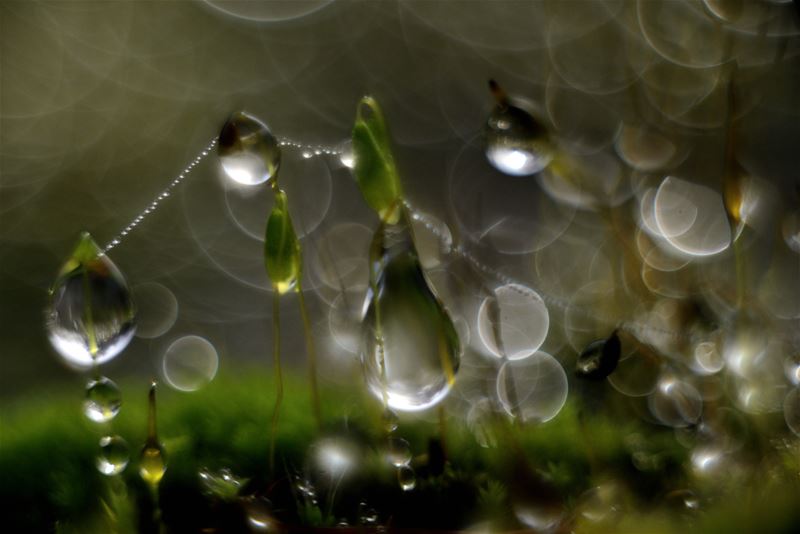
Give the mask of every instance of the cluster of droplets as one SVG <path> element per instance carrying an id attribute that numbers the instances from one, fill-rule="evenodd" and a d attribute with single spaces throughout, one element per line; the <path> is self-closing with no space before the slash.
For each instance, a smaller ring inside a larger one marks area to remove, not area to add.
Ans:
<path id="1" fill-rule="evenodd" d="M 121 243 L 123 239 L 141 223 L 146 217 L 154 212 L 164 200 L 170 197 L 175 188 L 179 186 L 185 179 L 201 161 L 210 154 L 217 143 L 217 138 L 213 138 L 208 144 L 169 184 L 166 188 L 161 191 L 148 205 L 143 211 L 139 214 L 126 226 L 104 247 L 103 252 L 106 253 Z"/>
<path id="2" fill-rule="evenodd" d="M 403 491 L 412 491 L 416 486 L 416 474 L 411 464 L 412 458 L 412 454 L 409 443 L 404 439 L 395 435 L 399 421 L 398 415 L 394 411 L 387 407 L 384 411 L 381 417 L 382 423 L 387 436 L 385 450 L 385 458 L 388 464 L 396 468 L 397 480 L 400 487 Z"/>

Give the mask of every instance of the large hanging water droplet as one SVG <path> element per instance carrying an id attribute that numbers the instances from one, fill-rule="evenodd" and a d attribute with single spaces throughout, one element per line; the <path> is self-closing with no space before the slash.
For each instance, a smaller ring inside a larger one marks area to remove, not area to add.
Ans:
<path id="1" fill-rule="evenodd" d="M 444 307 L 432 290 L 420 266 L 415 248 L 407 214 L 403 210 L 397 224 L 382 223 L 376 231 L 370 251 L 371 283 L 365 304 L 362 360 L 368 385 L 375 395 L 385 400 L 389 407 L 401 411 L 415 411 L 429 408 L 443 399 L 453 385 L 460 361 L 460 343 L 451 319 Z"/>
<path id="2" fill-rule="evenodd" d="M 229 468 L 223 468 L 215 472 L 203 466 L 198 472 L 198 477 L 204 493 L 210 496 L 216 497 L 224 501 L 232 501 L 236 499 L 242 486 L 247 480 L 236 476 Z"/>
<path id="3" fill-rule="evenodd" d="M 96 468 L 103 474 L 109 476 L 116 475 L 122 472 L 127 467 L 130 458 L 129 451 L 129 447 L 126 441 L 118 435 L 102 437 L 99 443 L 100 451 L 96 459 Z"/>
<path id="4" fill-rule="evenodd" d="M 266 182 L 275 176 L 280 166 L 281 154 L 277 141 L 267 126 L 256 118 L 245 112 L 240 111 L 232 114 L 223 127 L 219 135 L 218 152 L 223 170 L 235 182 L 245 185 L 256 185 Z"/>
<path id="5" fill-rule="evenodd" d="M 102 364 L 117 356 L 129 343 L 135 333 L 135 308 L 126 281 L 115 265 L 100 249 L 89 234 L 84 232 L 72 254 L 62 267 L 50 291 L 48 306 L 45 313 L 46 331 L 51 344 L 68 365 L 77 369 L 88 369 L 94 364 Z"/>
<path id="6" fill-rule="evenodd" d="M 553 148 L 546 129 L 527 111 L 521 107 L 514 105 L 502 89 L 492 80 L 489 87 L 498 102 L 488 118 L 485 130 L 486 142 L 486 156 L 491 165 L 503 173 L 516 176 L 525 176 L 535 174 L 544 169 L 553 159 Z"/>
<path id="7" fill-rule="evenodd" d="M 111 380 L 106 377 L 99 377 L 87 383 L 86 391 L 86 395 L 83 405 L 83 412 L 86 417 L 93 422 L 102 423 L 108 422 L 118 414 L 121 406 L 121 396 L 118 386 Z"/>

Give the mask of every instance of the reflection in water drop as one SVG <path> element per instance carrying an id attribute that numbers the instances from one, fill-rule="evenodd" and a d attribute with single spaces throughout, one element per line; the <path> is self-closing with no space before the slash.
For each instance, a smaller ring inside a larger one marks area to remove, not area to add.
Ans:
<path id="1" fill-rule="evenodd" d="M 413 490 L 416 486 L 416 476 L 415 471 L 410 467 L 406 465 L 398 468 L 397 472 L 397 476 L 398 482 L 400 486 L 403 491 L 409 491 Z"/>
<path id="2" fill-rule="evenodd" d="M 503 407 L 509 415 L 520 417 L 523 422 L 546 422 L 553 418 L 560 412 L 566 401 L 568 389 L 567 377 L 561 364 L 549 354 L 540 351 L 526 359 L 509 361 L 503 364 L 497 376 L 497 392 Z"/>
<path id="3" fill-rule="evenodd" d="M 195 391 L 209 383 L 214 379 L 218 369 L 218 356 L 216 350 L 212 344 L 202 337 L 192 335 L 180 338 L 170 345 L 163 356 L 162 367 L 164 378 L 169 385 L 175 389 L 182 391 Z"/>
<path id="4" fill-rule="evenodd" d="M 493 296 L 487 297 L 481 305 L 478 315 L 478 330 L 481 341 L 491 354 L 499 358 L 505 357 L 512 361 L 528 357 L 536 352 L 545 340 L 549 327 L 549 313 L 542 299 L 535 291 L 518 284 L 507 284 L 496 289 Z M 499 333 L 500 340 L 496 340 L 496 332 Z"/>
<path id="5" fill-rule="evenodd" d="M 119 436 L 114 435 L 101 438 L 99 443 L 100 451 L 96 459 L 96 466 L 100 473 L 109 476 L 120 474 L 127 467 L 130 458 L 129 449 L 127 442 Z"/>
<path id="6" fill-rule="evenodd" d="M 86 417 L 93 422 L 102 423 L 108 422 L 118 414 L 121 406 L 121 395 L 118 386 L 111 380 L 106 377 L 102 376 L 88 382 L 86 389 L 86 395 L 83 405 L 83 412 Z"/>
<path id="7" fill-rule="evenodd" d="M 178 314 L 178 301 L 172 292 L 161 284 L 153 282 L 136 285 L 132 290 L 133 296 L 137 306 L 137 322 L 136 337 L 150 339 L 159 337 L 168 331 L 175 324 Z"/>
<path id="8" fill-rule="evenodd" d="M 244 112 L 239 111 L 232 114 L 224 125 L 219 135 L 218 152 L 223 170 L 234 182 L 244 185 L 251 186 L 263 183 L 274 177 L 280 168 L 281 153 L 277 141 L 267 126 L 256 118 Z"/>
<path id="9" fill-rule="evenodd" d="M 498 85 L 491 80 L 490 87 L 498 102 L 488 118 L 485 132 L 486 138 L 486 156 L 490 163 L 502 173 L 517 176 L 525 176 L 538 173 L 548 165 L 553 157 L 553 149 L 546 129 L 527 111 L 511 102 Z"/>
<path id="10" fill-rule="evenodd" d="M 126 283 L 119 270 L 99 248 L 88 233 L 83 233 L 72 255 L 62 267 L 50 291 L 48 306 L 45 315 L 48 340 L 69 366 L 79 369 L 88 369 L 94 364 L 101 364 L 114 358 L 128 345 L 135 331 L 135 307 Z"/>
<path id="11" fill-rule="evenodd" d="M 411 234 L 407 214 L 403 211 L 398 224 L 382 224 L 376 231 L 370 254 L 372 286 L 368 292 L 364 311 L 362 361 L 368 386 L 377 397 L 386 401 L 391 408 L 400 411 L 416 411 L 426 409 L 440 402 L 452 387 L 459 367 L 461 352 L 459 340 L 452 321 L 444 307 L 430 287 L 418 261 Z"/>
<path id="12" fill-rule="evenodd" d="M 394 438 L 389 438 L 386 448 L 385 455 L 388 462 L 396 467 L 401 467 L 410 463 L 412 456 L 409 444 L 405 439 L 393 437 Z"/>

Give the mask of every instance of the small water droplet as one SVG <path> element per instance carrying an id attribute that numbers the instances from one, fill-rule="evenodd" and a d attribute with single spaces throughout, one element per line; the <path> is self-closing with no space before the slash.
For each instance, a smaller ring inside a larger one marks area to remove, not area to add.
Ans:
<path id="1" fill-rule="evenodd" d="M 621 352 L 621 343 L 615 331 L 608 339 L 595 341 L 589 344 L 585 350 L 580 354 L 576 363 L 576 375 L 582 378 L 593 380 L 603 380 L 615 370 L 619 361 Z"/>
<path id="2" fill-rule="evenodd" d="M 397 469 L 397 476 L 398 482 L 400 486 L 403 491 L 410 491 L 414 489 L 416 485 L 416 476 L 415 472 L 412 467 L 407 466 L 403 466 Z"/>
<path id="3" fill-rule="evenodd" d="M 311 151 L 303 151 L 302 153 L 302 157 L 305 159 L 310 159 L 312 156 L 313 155 Z"/>
<path id="4" fill-rule="evenodd" d="M 156 383 L 153 382 L 149 391 L 148 404 L 148 427 L 147 438 L 144 446 L 141 452 L 139 462 L 139 475 L 146 482 L 152 486 L 157 486 L 161 480 L 167 468 L 165 456 L 163 448 L 158 440 L 156 428 Z"/>
<path id="5" fill-rule="evenodd" d="M 546 129 L 526 110 L 512 102 L 498 86 L 494 83 L 493 90 L 498 102 L 488 118 L 485 131 L 486 141 L 486 156 L 490 163 L 502 173 L 517 176 L 523 176 L 535 174 L 547 167 L 553 158 L 553 148 Z"/>
<path id="6" fill-rule="evenodd" d="M 368 385 L 377 397 L 385 400 L 391 409 L 404 411 L 416 411 L 430 408 L 445 397 L 454 383 L 460 362 L 461 350 L 459 339 L 450 316 L 429 285 L 422 270 L 414 245 L 407 214 L 403 209 L 397 224 L 382 223 L 375 232 L 370 252 L 371 282 L 366 299 L 363 332 L 362 361 Z"/>
<path id="7" fill-rule="evenodd" d="M 229 178 L 240 184 L 247 185 L 256 185 L 266 182 L 275 177 L 280 167 L 281 153 L 277 141 L 267 126 L 252 115 L 240 111 L 232 114 L 223 127 L 219 136 L 218 152 L 223 169 Z"/>
<path id="8" fill-rule="evenodd" d="M 399 418 L 396 412 L 388 408 L 386 408 L 382 414 L 382 422 L 385 430 L 390 433 L 396 430 L 398 426 L 399 422 Z"/>
<path id="9" fill-rule="evenodd" d="M 405 439 L 393 437 L 388 440 L 385 452 L 385 457 L 389 463 L 396 467 L 401 467 L 410 463 L 412 456 L 409 444 Z"/>
<path id="10" fill-rule="evenodd" d="M 279 532 L 280 530 L 272 512 L 272 504 L 268 499 L 261 497 L 252 495 L 242 498 L 241 502 L 244 509 L 248 525 L 251 531 L 256 532 Z"/>
<path id="11" fill-rule="evenodd" d="M 99 423 L 104 423 L 111 420 L 118 414 L 121 404 L 121 397 L 119 389 L 115 383 L 106 377 L 99 377 L 89 382 L 86 387 L 86 395 L 83 405 L 83 413 L 89 420 Z"/>
<path id="12" fill-rule="evenodd" d="M 126 282 L 114 263 L 101 251 L 88 233 L 84 233 L 71 256 L 62 267 L 49 293 L 49 301 L 45 316 L 48 339 L 57 352 L 70 366 L 85 370 L 95 364 L 101 364 L 114 358 L 128 345 L 135 331 L 135 308 Z"/>
<path id="13" fill-rule="evenodd" d="M 314 149 L 314 154 L 318 156 L 320 156 L 322 154 L 322 150 L 318 149 L 316 149 L 315 151 Z"/>
<path id="14" fill-rule="evenodd" d="M 105 436 L 101 438 L 99 443 L 100 451 L 96 459 L 96 466 L 100 473 L 109 476 L 116 475 L 122 472 L 128 465 L 130 458 L 129 448 L 127 442 L 119 436 L 115 435 L 111 436 Z"/>

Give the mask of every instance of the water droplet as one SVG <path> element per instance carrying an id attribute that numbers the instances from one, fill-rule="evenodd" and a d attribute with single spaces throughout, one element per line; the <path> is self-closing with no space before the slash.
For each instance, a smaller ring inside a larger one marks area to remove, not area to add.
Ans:
<path id="1" fill-rule="evenodd" d="M 386 448 L 385 455 L 388 462 L 396 467 L 401 467 L 410 463 L 412 456 L 409 444 L 405 439 L 393 437 L 394 438 L 389 438 Z"/>
<path id="2" fill-rule="evenodd" d="M 87 385 L 86 390 L 86 395 L 83 405 L 83 413 L 89 420 L 99 423 L 104 423 L 111 420 L 118 414 L 121 404 L 121 397 L 119 389 L 115 383 L 106 377 L 102 376 L 90 381 Z"/>
<path id="3" fill-rule="evenodd" d="M 164 354 L 162 366 L 164 378 L 171 387 L 181 391 L 195 391 L 211 382 L 217 373 L 218 365 L 218 355 L 216 350 L 210 342 L 200 336 L 185 336 L 172 343 Z"/>
<path id="4" fill-rule="evenodd" d="M 265 240 L 265 257 L 267 273 L 273 286 L 278 293 L 283 294 L 295 288 L 300 276 L 302 263 L 300 246 L 289 214 L 287 197 L 283 191 L 279 190 L 275 192 L 275 199 L 273 207 L 268 219 Z"/>
<path id="5" fill-rule="evenodd" d="M 546 129 L 526 110 L 522 108 L 518 102 L 512 102 L 501 88 L 492 81 L 489 86 L 498 102 L 488 118 L 485 132 L 486 138 L 486 157 L 496 169 L 506 174 L 517 176 L 533 175 L 544 169 L 553 160 L 553 148 Z"/>
<path id="6" fill-rule="evenodd" d="M 248 526 L 252 532 L 281 532 L 277 522 L 273 516 L 272 509 L 272 504 L 268 499 L 254 495 L 250 495 L 241 499 L 241 503 L 244 510 Z"/>
<path id="7" fill-rule="evenodd" d="M 407 214 L 403 211 L 398 224 L 381 223 L 374 236 L 370 251 L 371 283 L 365 304 L 362 361 L 368 385 L 374 394 L 387 402 L 390 408 L 401 411 L 415 411 L 429 408 L 443 399 L 453 385 L 460 362 L 460 343 L 451 318 L 429 285 L 420 265 L 411 234 Z"/>
<path id="8" fill-rule="evenodd" d="M 568 387 L 566 374 L 562 366 L 553 356 L 540 351 L 525 359 L 504 362 L 498 373 L 497 380 L 497 392 L 503 407 L 509 415 L 520 417 L 523 422 L 545 422 L 555 417 L 560 411 L 566 402 Z"/>
<path id="9" fill-rule="evenodd" d="M 680 510 L 697 511 L 701 505 L 699 499 L 693 491 L 686 489 L 681 490 L 676 490 L 672 491 L 665 496 L 665 500 L 667 505 L 673 508 Z"/>
<path id="10" fill-rule="evenodd" d="M 377 525 L 379 518 L 378 512 L 373 508 L 369 507 L 366 501 L 361 501 L 359 504 L 359 522 L 363 525 L 368 526 Z"/>
<path id="11" fill-rule="evenodd" d="M 725 362 L 715 342 L 709 341 L 705 341 L 697 344 L 694 351 L 694 361 L 692 367 L 694 371 L 701 375 L 710 375 L 719 372 L 724 366 Z"/>
<path id="12" fill-rule="evenodd" d="M 217 497 L 225 501 L 232 501 L 237 497 L 238 493 L 242 486 L 248 480 L 237 477 L 233 474 L 229 468 L 223 468 L 215 472 L 207 468 L 203 467 L 198 472 L 199 479 L 204 492 L 209 495 Z"/>
<path id="13" fill-rule="evenodd" d="M 313 155 L 311 151 L 303 151 L 302 153 L 302 157 L 305 159 L 310 159 Z"/>
<path id="14" fill-rule="evenodd" d="M 414 470 L 410 467 L 405 465 L 398 468 L 397 472 L 397 476 L 398 482 L 400 486 L 403 491 L 410 491 L 414 489 L 416 485 L 416 475 Z"/>
<path id="15" fill-rule="evenodd" d="M 578 508 L 582 517 L 594 523 L 612 523 L 619 519 L 621 515 L 621 491 L 618 485 L 612 482 L 608 482 L 590 489 L 583 494 L 579 499 Z"/>
<path id="16" fill-rule="evenodd" d="M 116 435 L 111 436 L 105 436 L 101 438 L 99 444 L 100 448 L 100 452 L 96 459 L 96 468 L 103 474 L 109 476 L 116 475 L 122 472 L 127 467 L 130 457 L 128 444 L 124 439 Z"/>
<path id="17" fill-rule="evenodd" d="M 602 380 L 611 374 L 616 368 L 620 358 L 621 348 L 620 340 L 615 331 L 608 339 L 592 342 L 580 355 L 576 363 L 576 375 L 580 377 L 595 380 Z"/>
<path id="18" fill-rule="evenodd" d="M 398 426 L 399 422 L 399 418 L 397 414 L 392 409 L 386 408 L 382 414 L 382 422 L 385 430 L 390 433 L 396 430 Z"/>
<path id="19" fill-rule="evenodd" d="M 265 182 L 275 177 L 280 167 L 281 153 L 275 138 L 267 126 L 252 115 L 240 111 L 232 114 L 227 121 L 220 132 L 218 150 L 221 164 L 226 174 L 235 182 L 245 185 L 257 185 Z"/>
<path id="20" fill-rule="evenodd" d="M 139 475 L 146 482 L 152 486 L 157 486 L 161 480 L 166 470 L 166 462 L 163 448 L 158 440 L 156 426 L 156 383 L 153 382 L 149 391 L 148 404 L 148 431 L 146 441 L 140 455 L 139 468 Z"/>
<path id="21" fill-rule="evenodd" d="M 343 142 L 339 144 L 336 150 L 339 155 L 339 160 L 342 165 L 350 169 L 354 169 L 354 158 L 352 142 L 349 138 Z"/>
<path id="22" fill-rule="evenodd" d="M 76 248 L 61 269 L 50 291 L 46 317 L 46 328 L 49 341 L 66 363 L 77 369 L 86 369 L 95 364 L 101 364 L 114 358 L 128 345 L 135 331 L 135 307 L 126 282 L 114 263 L 103 253 L 88 233 L 83 233 Z"/>
<path id="23" fill-rule="evenodd" d="M 504 356 L 510 360 L 515 360 L 529 357 L 537 351 L 546 338 L 549 327 L 549 313 L 542 299 L 535 291 L 518 284 L 509 284 L 497 288 L 492 295 L 486 298 L 481 305 L 478 315 L 478 332 L 481 340 L 491 354 L 499 358 Z"/>

